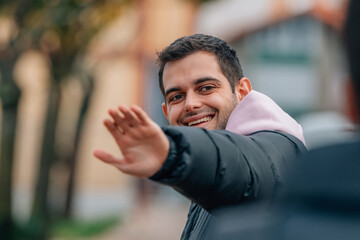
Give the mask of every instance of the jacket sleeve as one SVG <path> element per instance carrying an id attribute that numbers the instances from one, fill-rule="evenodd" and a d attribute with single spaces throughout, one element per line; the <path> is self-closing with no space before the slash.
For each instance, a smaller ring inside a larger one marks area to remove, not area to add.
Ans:
<path id="1" fill-rule="evenodd" d="M 256 198 L 260 199 L 271 197 L 286 168 L 287 159 L 296 158 L 304 148 L 301 142 L 294 137 L 279 133 L 268 131 L 260 132 L 247 136 L 240 135 L 224 130 L 208 130 L 199 128 L 179 127 L 167 127 L 163 129 L 170 142 L 170 148 L 168 156 L 162 168 L 154 175 L 150 179 L 170 186 L 199 205 L 208 210 L 221 206 L 235 204 Z"/>

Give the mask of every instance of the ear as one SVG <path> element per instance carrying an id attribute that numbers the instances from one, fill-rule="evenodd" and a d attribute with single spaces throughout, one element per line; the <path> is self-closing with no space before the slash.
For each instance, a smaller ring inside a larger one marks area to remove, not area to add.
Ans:
<path id="1" fill-rule="evenodd" d="M 239 80 L 238 84 L 236 84 L 235 89 L 238 99 L 238 101 L 241 101 L 252 89 L 252 87 L 249 79 L 245 77 L 244 77 Z"/>
<path id="2" fill-rule="evenodd" d="M 350 78 L 347 82 L 346 80 L 346 104 L 345 108 L 346 110 L 346 114 L 353 123 L 358 123 L 359 121 L 359 117 L 357 100 L 356 95 L 352 81 Z"/>
<path id="3" fill-rule="evenodd" d="M 162 104 L 162 107 L 165 117 L 169 120 L 167 111 L 167 107 L 164 101 Z"/>

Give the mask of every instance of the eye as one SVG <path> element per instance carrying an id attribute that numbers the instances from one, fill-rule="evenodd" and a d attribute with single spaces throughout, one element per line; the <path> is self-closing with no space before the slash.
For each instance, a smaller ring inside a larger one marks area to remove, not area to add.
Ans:
<path id="1" fill-rule="evenodd" d="M 205 86 L 201 86 L 199 89 L 199 92 L 208 92 L 215 88 L 215 86 L 211 85 L 203 85 Z"/>
<path id="2" fill-rule="evenodd" d="M 168 100 L 168 103 L 178 102 L 179 101 L 183 98 L 183 94 L 175 94 L 171 96 L 170 96 Z"/>

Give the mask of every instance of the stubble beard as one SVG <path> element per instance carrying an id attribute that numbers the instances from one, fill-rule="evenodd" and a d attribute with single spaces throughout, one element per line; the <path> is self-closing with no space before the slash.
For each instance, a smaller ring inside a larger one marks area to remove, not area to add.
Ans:
<path id="1" fill-rule="evenodd" d="M 233 94 L 232 100 L 229 104 L 224 110 L 223 108 L 221 115 L 218 111 L 217 117 L 217 121 L 214 129 L 217 130 L 223 130 L 225 129 L 229 118 L 233 110 L 234 110 L 238 103 L 238 101 L 235 94 Z"/>

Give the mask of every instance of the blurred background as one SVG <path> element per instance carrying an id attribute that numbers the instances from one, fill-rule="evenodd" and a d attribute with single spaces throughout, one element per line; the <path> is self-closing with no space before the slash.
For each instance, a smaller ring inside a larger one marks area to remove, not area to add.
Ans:
<path id="1" fill-rule="evenodd" d="M 0 120 L 1 124 L 0 167 L 0 233 L 3 239 L 168 239 L 178 239 L 185 224 L 189 202 L 179 194 L 168 188 L 127 176 L 94 158 L 91 152 L 96 148 L 101 148 L 120 156 L 116 145 L 102 123 L 107 116 L 107 109 L 121 104 L 137 104 L 143 107 L 153 119 L 161 125 L 167 124 L 161 108 L 162 97 L 158 87 L 156 53 L 179 37 L 196 33 L 206 33 L 222 38 L 236 49 L 245 74 L 251 81 L 255 90 L 265 93 L 302 124 L 308 149 L 347 139 L 352 126 L 345 116 L 345 84 L 347 80 L 347 63 L 342 49 L 341 30 L 348 0 L 101 0 L 0 0 Z"/>

